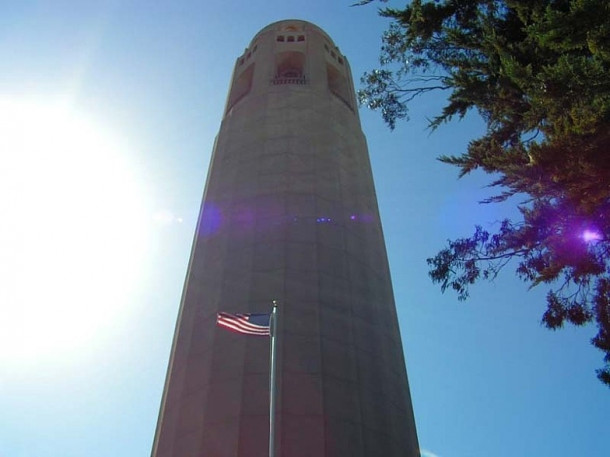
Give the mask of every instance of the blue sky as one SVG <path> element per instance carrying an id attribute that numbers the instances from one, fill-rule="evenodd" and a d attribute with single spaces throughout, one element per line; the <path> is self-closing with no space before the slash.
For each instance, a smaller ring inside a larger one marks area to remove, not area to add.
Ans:
<path id="1" fill-rule="evenodd" d="M 326 30 L 349 60 L 357 84 L 360 74 L 375 66 L 385 20 L 376 16 L 376 5 L 350 9 L 350 1 L 155 1 L 24 1 L 2 3 L 0 19 L 0 247 L 0 407 L 0 456 L 5 457 L 149 456 L 185 272 L 212 145 L 219 125 L 233 65 L 256 32 L 271 22 L 292 17 L 311 21 Z M 551 333 L 540 325 L 546 290 L 542 287 L 530 291 L 508 271 L 494 283 L 474 286 L 471 299 L 464 304 L 429 282 L 425 260 L 442 247 L 447 239 L 469 235 L 475 223 L 491 226 L 516 212 L 510 205 L 477 205 L 488 193 L 486 176 L 476 174 L 457 181 L 457 171 L 434 160 L 441 153 L 459 153 L 483 127 L 475 115 L 430 134 L 425 123 L 443 105 L 441 95 L 418 100 L 411 110 L 411 120 L 390 133 L 376 113 L 361 110 L 362 127 L 367 136 L 391 268 L 420 443 L 425 457 L 604 456 L 610 419 L 610 391 L 594 377 L 603 355 L 588 344 L 594 329 L 570 328 Z"/>

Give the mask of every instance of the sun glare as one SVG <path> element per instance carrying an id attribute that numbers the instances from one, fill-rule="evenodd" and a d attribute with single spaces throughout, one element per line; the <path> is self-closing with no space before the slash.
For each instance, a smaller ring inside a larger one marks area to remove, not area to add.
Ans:
<path id="1" fill-rule="evenodd" d="M 0 363 L 37 363 L 50 357 L 67 356 L 78 352 L 111 327 L 122 308 L 130 306 L 129 299 L 138 278 L 138 270 L 145 248 L 145 220 L 143 192 L 128 159 L 128 150 L 118 139 L 80 115 L 58 105 L 0 100 Z"/>

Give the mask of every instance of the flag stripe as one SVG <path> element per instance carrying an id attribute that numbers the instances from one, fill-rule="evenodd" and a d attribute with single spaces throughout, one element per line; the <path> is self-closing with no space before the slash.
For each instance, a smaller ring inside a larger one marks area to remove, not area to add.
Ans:
<path id="1" fill-rule="evenodd" d="M 219 312 L 217 315 L 217 325 L 231 331 L 243 334 L 259 336 L 270 336 L 270 314 L 234 314 L 223 312 Z"/>
<path id="2" fill-rule="evenodd" d="M 236 330 L 247 332 L 266 334 L 269 334 L 269 328 L 263 328 L 251 326 L 244 325 L 240 322 L 226 319 L 221 319 L 218 321 L 218 325 L 232 328 Z"/>
<path id="3" fill-rule="evenodd" d="M 268 331 L 269 326 L 256 324 L 249 322 L 248 316 L 239 315 L 231 316 L 222 315 L 222 312 L 218 317 L 218 321 L 221 322 L 231 323 L 240 328 L 247 330 L 257 331 L 258 330 Z"/>
<path id="4" fill-rule="evenodd" d="M 255 331 L 251 330 L 244 330 L 244 329 L 226 322 L 219 322 L 218 324 L 219 326 L 237 333 L 250 335 L 261 336 L 269 336 L 269 330 L 259 330 Z"/>
<path id="5" fill-rule="evenodd" d="M 231 322 L 222 321 L 218 323 L 218 325 L 227 329 L 232 330 L 238 333 L 253 335 L 268 336 L 269 334 L 269 330 L 264 330 L 258 329 L 254 330 L 246 328 L 241 327 Z"/>

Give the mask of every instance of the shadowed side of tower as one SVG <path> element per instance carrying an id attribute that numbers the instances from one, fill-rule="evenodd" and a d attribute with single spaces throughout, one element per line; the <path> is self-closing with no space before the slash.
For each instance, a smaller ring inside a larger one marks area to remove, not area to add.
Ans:
<path id="1" fill-rule="evenodd" d="M 390 277 L 365 138 L 361 131 L 348 62 L 324 31 L 305 21 L 287 20 L 269 25 L 257 34 L 236 64 L 224 117 L 214 150 L 182 299 L 152 455 L 158 457 L 264 457 L 268 455 L 269 339 L 236 335 L 215 326 L 216 312 L 268 312 L 274 299 L 279 302 L 278 355 L 277 456 L 285 457 L 418 457 L 418 445 Z"/>

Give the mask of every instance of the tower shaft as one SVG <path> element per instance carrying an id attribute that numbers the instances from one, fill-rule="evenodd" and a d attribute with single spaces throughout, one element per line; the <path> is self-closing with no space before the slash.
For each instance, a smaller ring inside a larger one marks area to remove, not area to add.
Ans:
<path id="1" fill-rule="evenodd" d="M 268 312 L 274 299 L 279 305 L 276 455 L 280 457 L 418 457 L 419 451 L 391 282 L 365 138 L 361 130 L 348 61 L 322 29 L 304 21 L 290 20 L 271 24 L 258 33 L 236 63 L 224 117 L 214 149 L 183 294 L 153 450 L 153 457 L 264 457 L 268 455 L 269 388 L 269 340 L 233 334 L 215 327 L 216 312 Z"/>

